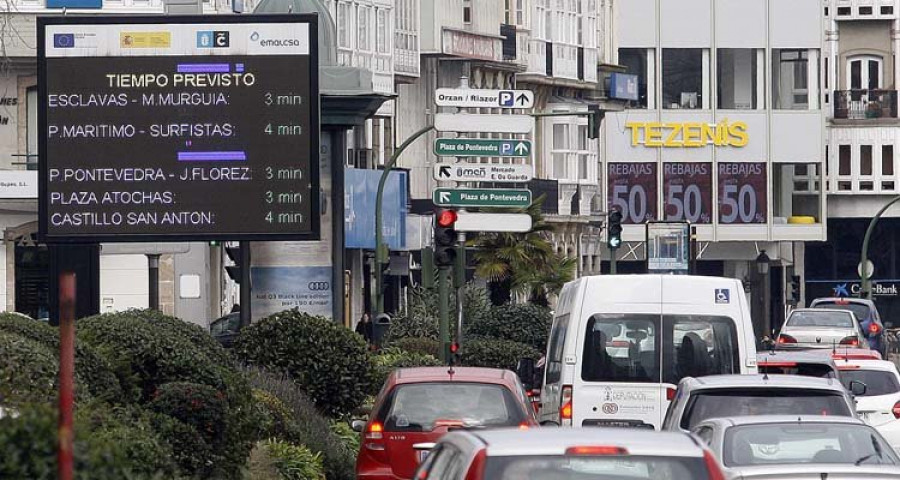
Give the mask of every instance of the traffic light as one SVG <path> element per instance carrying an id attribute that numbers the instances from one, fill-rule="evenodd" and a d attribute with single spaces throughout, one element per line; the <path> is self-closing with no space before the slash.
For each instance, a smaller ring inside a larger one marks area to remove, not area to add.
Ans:
<path id="1" fill-rule="evenodd" d="M 242 252 L 238 243 L 234 243 L 224 248 L 226 254 L 233 264 L 225 267 L 226 272 L 233 281 L 237 283 L 241 283 L 242 273 Z"/>
<path id="2" fill-rule="evenodd" d="M 796 304 L 800 299 L 801 276 L 797 275 L 792 275 L 790 278 L 790 300 Z"/>
<path id="3" fill-rule="evenodd" d="M 599 105 L 593 104 L 589 105 L 588 126 L 588 139 L 597 139 L 600 135 L 600 128 L 605 114 L 605 110 L 602 110 Z"/>
<path id="4" fill-rule="evenodd" d="M 457 255 L 456 249 L 457 237 L 455 226 L 458 217 L 456 211 L 451 209 L 435 209 L 434 216 L 435 220 L 434 235 L 434 262 L 436 267 L 448 267 L 453 266 Z"/>
<path id="5" fill-rule="evenodd" d="M 450 365 L 458 365 L 461 363 L 461 359 L 460 346 L 458 342 L 453 342 L 450 346 Z"/>
<path id="6" fill-rule="evenodd" d="M 620 247 L 622 240 L 621 241 L 622 225 L 621 226 L 622 218 L 622 214 L 617 210 L 612 210 L 608 213 L 607 226 L 607 244 L 610 249 L 616 249 Z"/>

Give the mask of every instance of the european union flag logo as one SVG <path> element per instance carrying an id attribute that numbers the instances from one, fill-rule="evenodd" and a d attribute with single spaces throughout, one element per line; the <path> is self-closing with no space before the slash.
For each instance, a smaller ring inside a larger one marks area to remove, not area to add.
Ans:
<path id="1" fill-rule="evenodd" d="M 848 288 L 848 283 L 844 283 L 842 284 L 837 284 L 833 289 L 834 295 L 837 297 L 848 297 L 850 296 Z"/>
<path id="2" fill-rule="evenodd" d="M 65 34 L 53 34 L 53 42 L 54 48 L 74 48 L 74 43 L 75 35 L 70 33 Z"/>

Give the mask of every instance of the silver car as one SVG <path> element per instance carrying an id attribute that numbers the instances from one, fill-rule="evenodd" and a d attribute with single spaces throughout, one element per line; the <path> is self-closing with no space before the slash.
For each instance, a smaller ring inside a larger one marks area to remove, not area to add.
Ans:
<path id="1" fill-rule="evenodd" d="M 876 430 L 857 419 L 841 417 L 801 416 L 757 416 L 711 419 L 696 425 L 692 432 L 706 442 L 724 467 L 726 480 L 755 480 L 822 479 L 833 480 L 878 479 L 900 479 L 900 458 Z"/>
<path id="2" fill-rule="evenodd" d="M 830 348 L 839 345 L 852 347 L 869 346 L 854 314 L 848 310 L 813 309 L 796 309 L 792 311 L 786 320 L 777 338 L 777 344 L 789 344 L 798 346 Z"/>
<path id="3" fill-rule="evenodd" d="M 680 382 L 667 412 L 662 429 L 670 431 L 690 431 L 698 424 L 710 418 L 771 414 L 796 415 L 819 415 L 856 417 L 855 406 L 851 395 L 838 379 L 826 379 L 795 375 L 718 375 L 684 379 Z M 855 395 L 864 394 L 864 385 L 855 382 L 852 386 Z"/>
<path id="4" fill-rule="evenodd" d="M 695 437 L 684 433 L 664 432 L 631 429 L 581 428 L 540 428 L 524 430 L 461 430 L 448 433 L 435 444 L 417 444 L 415 448 L 430 448 L 429 452 L 412 478 L 418 480 L 551 480 L 564 479 L 693 480 L 724 480 L 721 468 L 711 451 Z"/>

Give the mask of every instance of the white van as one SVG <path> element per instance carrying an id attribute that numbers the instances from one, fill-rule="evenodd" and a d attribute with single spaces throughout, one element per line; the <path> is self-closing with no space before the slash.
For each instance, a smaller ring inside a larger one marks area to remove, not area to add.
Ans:
<path id="1" fill-rule="evenodd" d="M 540 419 L 542 424 L 565 426 L 615 426 L 659 429 L 676 386 L 682 378 L 718 374 L 757 373 L 756 344 L 749 309 L 741 282 L 735 279 L 712 277 L 664 275 L 606 275 L 580 278 L 565 285 L 560 295 L 549 338 L 541 397 Z"/>

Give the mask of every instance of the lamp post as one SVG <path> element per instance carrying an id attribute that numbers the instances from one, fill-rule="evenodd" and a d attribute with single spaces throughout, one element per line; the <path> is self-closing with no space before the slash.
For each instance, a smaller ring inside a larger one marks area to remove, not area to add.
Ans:
<path id="1" fill-rule="evenodd" d="M 770 264 L 771 258 L 767 255 L 765 250 L 761 250 L 755 261 L 759 277 L 760 289 L 762 296 L 762 337 L 771 332 L 771 288 L 769 280 Z"/>

